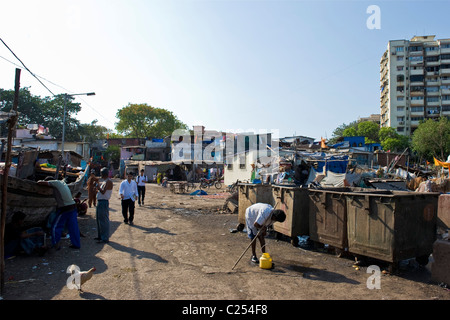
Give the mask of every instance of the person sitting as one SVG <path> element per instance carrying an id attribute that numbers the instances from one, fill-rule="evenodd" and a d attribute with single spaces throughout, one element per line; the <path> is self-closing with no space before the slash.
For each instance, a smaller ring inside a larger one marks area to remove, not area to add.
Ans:
<path id="1" fill-rule="evenodd" d="M 36 253 L 40 256 L 44 255 L 48 248 L 45 245 L 45 234 L 43 228 L 36 227 L 25 230 L 23 226 L 26 214 L 20 211 L 14 213 L 11 222 L 5 226 L 5 257 L 11 257 L 23 251 L 28 255 Z"/>

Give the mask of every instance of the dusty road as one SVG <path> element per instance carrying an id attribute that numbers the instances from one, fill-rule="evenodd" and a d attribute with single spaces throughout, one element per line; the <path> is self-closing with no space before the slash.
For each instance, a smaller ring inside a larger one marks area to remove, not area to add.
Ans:
<path id="1" fill-rule="evenodd" d="M 246 254 L 233 271 L 233 265 L 250 242 L 244 232 L 230 233 L 237 226 L 237 215 L 218 213 L 224 202 L 222 198 L 191 196 L 187 194 L 174 195 L 168 190 L 156 185 L 148 184 L 145 206 L 136 208 L 135 226 L 122 223 L 121 209 L 117 191 L 121 180 L 115 180 L 114 191 L 110 206 L 111 234 L 110 244 L 99 244 L 93 239 L 97 234 L 94 208 L 89 209 L 87 216 L 79 218 L 80 231 L 87 237 L 82 238 L 82 248 L 78 250 L 69 249 L 70 241 L 64 239 L 62 249 L 45 255 L 28 257 L 19 256 L 6 261 L 6 281 L 3 300 L 213 300 L 410 300 L 450 300 L 449 290 L 431 282 L 429 267 L 419 267 L 414 262 L 402 265 L 398 275 L 381 274 L 380 283 L 381 289 L 367 289 L 367 266 L 363 266 L 358 270 L 353 267 L 354 260 L 350 258 L 339 258 L 333 254 L 293 247 L 290 242 L 268 237 L 267 249 L 273 258 L 274 266 L 273 270 L 264 270 L 250 263 L 250 251 Z M 94 266 L 97 270 L 93 278 L 84 285 L 82 294 L 66 286 L 67 275 L 66 270 L 70 264 L 78 265 L 82 271 Z M 217 191 L 210 189 L 211 194 Z"/>

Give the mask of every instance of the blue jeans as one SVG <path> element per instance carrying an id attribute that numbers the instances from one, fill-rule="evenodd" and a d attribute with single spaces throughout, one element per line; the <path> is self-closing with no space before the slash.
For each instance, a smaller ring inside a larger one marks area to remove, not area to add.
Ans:
<path id="1" fill-rule="evenodd" d="M 52 234 L 52 245 L 54 246 L 60 241 L 62 232 L 67 222 L 67 226 L 72 244 L 74 247 L 81 248 L 80 233 L 77 218 L 78 213 L 75 207 L 74 209 L 58 214 L 54 221 L 53 221 L 51 230 Z"/>
<path id="2" fill-rule="evenodd" d="M 107 200 L 98 200 L 97 202 L 96 213 L 96 217 L 98 234 L 98 238 L 105 242 L 108 242 L 109 240 L 110 223 L 109 216 L 109 201 Z"/>

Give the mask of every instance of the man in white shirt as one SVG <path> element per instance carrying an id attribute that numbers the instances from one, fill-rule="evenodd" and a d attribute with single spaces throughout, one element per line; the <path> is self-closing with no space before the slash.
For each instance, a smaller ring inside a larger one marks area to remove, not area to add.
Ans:
<path id="1" fill-rule="evenodd" d="M 143 206 L 144 204 L 145 192 L 146 190 L 145 185 L 148 181 L 147 177 L 144 174 L 144 169 L 141 169 L 140 174 L 136 178 L 138 194 L 139 194 L 138 198 L 138 202 L 139 206 L 141 206 L 141 202 Z"/>
<path id="2" fill-rule="evenodd" d="M 263 203 L 256 203 L 247 208 L 245 213 L 245 217 L 247 228 L 247 232 L 248 236 L 252 242 L 252 257 L 251 262 L 258 263 L 259 261 L 256 255 L 256 241 L 253 241 L 257 235 L 261 246 L 262 253 L 265 253 L 265 239 L 267 228 L 270 225 L 275 222 L 285 222 L 286 216 L 283 210 L 275 210 L 271 205 Z"/>
<path id="3" fill-rule="evenodd" d="M 122 200 L 121 202 L 122 210 L 122 214 L 124 218 L 124 223 L 127 224 L 133 225 L 135 205 L 135 201 L 139 195 L 137 189 L 137 185 L 133 178 L 133 172 L 128 172 L 126 180 L 122 181 L 119 188 L 119 194 Z M 129 211 L 129 216 L 127 215 Z"/>

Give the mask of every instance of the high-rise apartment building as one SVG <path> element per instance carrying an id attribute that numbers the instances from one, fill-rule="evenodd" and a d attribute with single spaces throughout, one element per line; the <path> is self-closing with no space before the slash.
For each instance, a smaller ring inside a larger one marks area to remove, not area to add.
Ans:
<path id="1" fill-rule="evenodd" d="M 428 36 L 416 36 L 409 40 L 390 40 L 388 46 L 380 61 L 380 83 L 381 127 L 394 127 L 399 134 L 410 136 L 418 126 L 421 120 L 437 119 L 441 116 L 446 116 L 450 118 L 450 39 L 435 40 L 435 35 Z"/>

